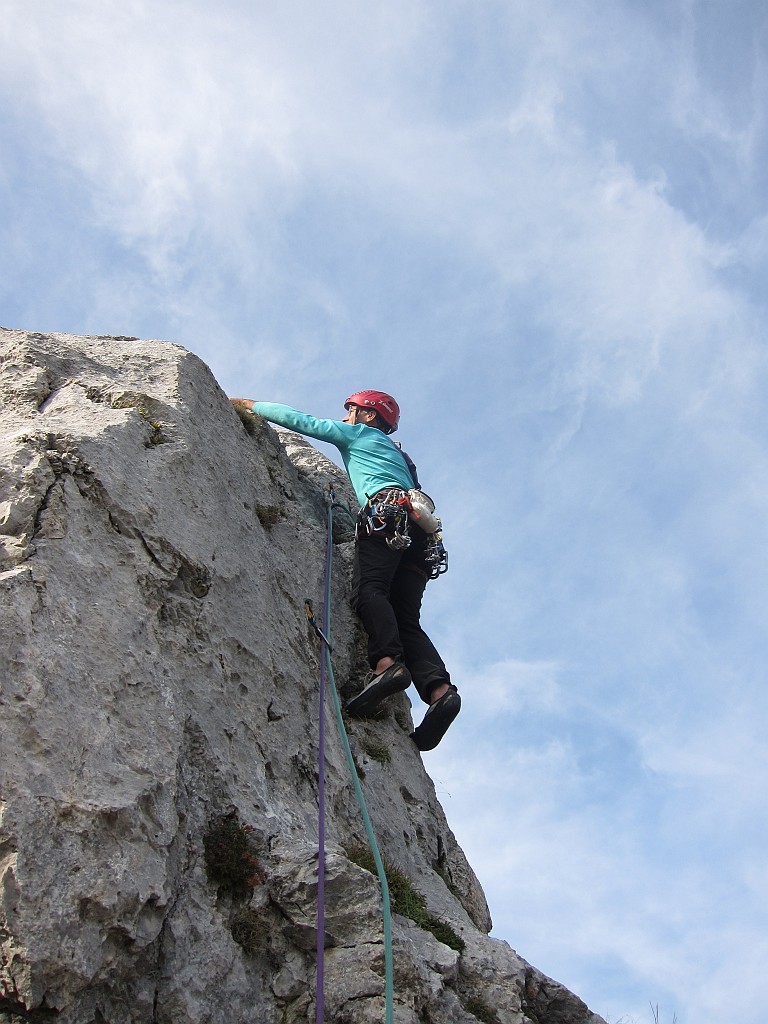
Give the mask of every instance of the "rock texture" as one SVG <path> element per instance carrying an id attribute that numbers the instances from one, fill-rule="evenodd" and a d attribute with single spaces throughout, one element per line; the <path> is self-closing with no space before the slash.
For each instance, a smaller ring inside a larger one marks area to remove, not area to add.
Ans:
<path id="1" fill-rule="evenodd" d="M 305 616 L 305 597 L 321 608 L 326 513 L 322 489 L 331 481 L 339 498 L 353 504 L 344 474 L 302 439 L 253 420 L 250 433 L 201 361 L 177 345 L 159 342 L 0 330 L 0 745 L 0 1022 L 59 1020 L 63 1024 L 295 1022 L 315 1019 L 319 646 Z M 464 942 L 461 952 L 400 913 L 394 915 L 395 1021 L 473 1024 L 479 1019 L 504 1024 L 600 1024 L 578 998 L 525 963 L 508 945 L 488 937 L 491 921 L 482 889 L 453 836 L 414 745 L 408 698 L 400 694 L 374 720 L 349 723 L 350 741 L 382 853 L 425 898 L 427 912 Z M 361 1024 L 385 1020 L 381 894 L 376 876 L 355 862 L 366 837 L 327 693 L 327 896 L 325 1020 Z M 365 672 L 363 636 L 346 600 L 352 553 L 352 532 L 341 513 L 334 533 L 333 642 L 336 680 L 346 690 Z"/>

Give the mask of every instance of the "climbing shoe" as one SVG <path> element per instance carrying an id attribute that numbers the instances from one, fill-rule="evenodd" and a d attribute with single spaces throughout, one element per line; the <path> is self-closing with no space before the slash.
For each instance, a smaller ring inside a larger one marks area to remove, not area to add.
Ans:
<path id="1" fill-rule="evenodd" d="M 345 710 L 352 715 L 363 715 L 369 713 L 384 699 L 394 694 L 405 690 L 411 684 L 411 676 L 404 664 L 397 661 L 383 672 L 375 676 L 358 695 L 346 703 Z"/>
<path id="2" fill-rule="evenodd" d="M 420 751 L 426 751 L 434 749 L 439 743 L 458 714 L 461 707 L 461 699 L 455 686 L 451 684 L 449 689 L 442 697 L 429 707 L 422 722 L 410 735 Z"/>

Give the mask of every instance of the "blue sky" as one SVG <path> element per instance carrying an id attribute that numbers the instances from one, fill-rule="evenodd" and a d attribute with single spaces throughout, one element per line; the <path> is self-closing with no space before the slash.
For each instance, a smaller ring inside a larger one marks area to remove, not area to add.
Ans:
<path id="1" fill-rule="evenodd" d="M 768 254 L 768 10 L 760 0 L 646 0 L 635 2 L 352 0 L 200 3 L 195 0 L 4 0 L 0 22 L 0 323 L 19 329 L 167 338 L 201 355 L 225 390 L 339 417 L 344 397 L 363 386 L 390 390 L 404 409 L 400 438 L 441 510 L 452 569 L 428 590 L 426 621 L 465 697 L 465 710 L 440 749 L 424 757 L 454 829 L 486 888 L 498 934 L 538 967 L 573 989 L 612 1024 L 648 1021 L 658 1003 L 661 1024 L 762 1024 L 768 993 L 767 655 L 768 523 L 765 288 Z"/>

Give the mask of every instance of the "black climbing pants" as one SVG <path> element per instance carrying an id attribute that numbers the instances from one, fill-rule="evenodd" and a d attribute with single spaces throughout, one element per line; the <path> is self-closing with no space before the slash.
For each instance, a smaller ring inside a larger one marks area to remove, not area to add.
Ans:
<path id="1" fill-rule="evenodd" d="M 382 657 L 388 656 L 404 662 L 422 699 L 428 703 L 432 691 L 436 686 L 450 681 L 450 676 L 439 654 L 419 623 L 422 599 L 429 576 L 424 557 L 427 538 L 423 530 L 411 523 L 410 530 L 412 543 L 406 550 L 391 550 L 383 538 L 367 536 L 360 528 L 355 548 L 352 594 L 352 605 L 360 617 L 368 636 L 368 657 L 372 669 Z"/>

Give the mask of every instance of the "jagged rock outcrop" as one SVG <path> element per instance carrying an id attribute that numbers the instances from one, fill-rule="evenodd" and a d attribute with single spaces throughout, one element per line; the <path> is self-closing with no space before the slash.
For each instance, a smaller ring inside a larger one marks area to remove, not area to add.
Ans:
<path id="1" fill-rule="evenodd" d="M 305 597 L 322 606 L 326 482 L 351 505 L 346 476 L 302 439 L 255 421 L 250 434 L 202 361 L 169 343 L 0 330 L 0 745 L 0 1022 L 59 1020 L 63 1024 L 294 1022 L 314 1019 L 316 911 L 319 647 L 305 615 Z M 427 913 L 464 944 L 461 953 L 400 913 L 394 915 L 395 1021 L 473 1024 L 479 1019 L 506 1024 L 600 1024 L 579 999 L 526 964 L 506 943 L 488 937 L 490 918 L 483 892 L 448 825 L 409 733 L 412 726 L 408 698 L 400 694 L 372 721 L 350 722 L 350 740 L 383 855 L 423 895 Z M 366 836 L 327 695 L 326 1021 L 362 1023 L 384 1020 L 382 923 L 378 879 L 355 861 Z M 340 515 L 334 536 L 333 639 L 336 678 L 343 689 L 364 672 L 364 639 L 346 598 L 353 540 Z"/>

